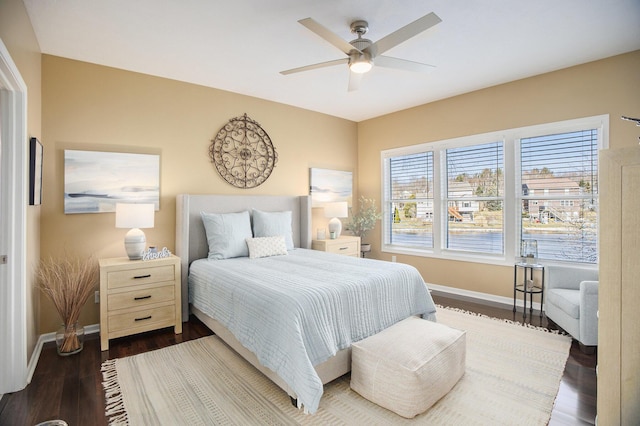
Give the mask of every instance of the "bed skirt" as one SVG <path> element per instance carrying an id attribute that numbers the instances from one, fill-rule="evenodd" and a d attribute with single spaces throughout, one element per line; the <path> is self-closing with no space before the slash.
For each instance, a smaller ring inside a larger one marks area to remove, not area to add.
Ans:
<path id="1" fill-rule="evenodd" d="M 255 354 L 243 346 L 224 325 L 209 316 L 192 305 L 190 305 L 191 312 L 229 346 L 262 373 L 293 398 L 297 398 L 295 393 L 274 371 L 260 364 Z M 314 367 L 322 383 L 326 384 L 351 371 L 351 347 L 338 351 L 333 357 Z"/>

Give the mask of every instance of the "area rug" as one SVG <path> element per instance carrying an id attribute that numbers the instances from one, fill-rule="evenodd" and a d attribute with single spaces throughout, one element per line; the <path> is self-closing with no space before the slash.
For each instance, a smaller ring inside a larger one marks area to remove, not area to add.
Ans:
<path id="1" fill-rule="evenodd" d="M 529 326 L 439 307 L 437 312 L 438 322 L 467 331 L 467 349 L 466 372 L 457 385 L 428 411 L 409 421 L 364 399 L 349 387 L 349 374 L 326 385 L 319 409 L 313 416 L 293 407 L 287 395 L 214 335 L 135 356 L 107 361 L 102 366 L 107 404 L 106 414 L 111 424 L 148 425 L 345 425 L 421 424 L 428 425 L 546 425 L 549 420 L 571 344 L 569 337 Z"/>

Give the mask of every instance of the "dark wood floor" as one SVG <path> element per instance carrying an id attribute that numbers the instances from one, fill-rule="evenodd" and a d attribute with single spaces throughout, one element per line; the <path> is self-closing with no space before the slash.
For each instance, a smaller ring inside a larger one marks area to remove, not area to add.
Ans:
<path id="1" fill-rule="evenodd" d="M 104 398 L 100 368 L 102 362 L 108 359 L 123 357 L 153 350 L 212 334 L 202 323 L 192 317 L 189 322 L 184 324 L 182 335 L 175 335 L 172 328 L 111 340 L 109 351 L 100 352 L 99 334 L 87 335 L 82 353 L 67 357 L 57 356 L 54 342 L 45 344 L 31 383 L 22 391 L 6 395 L 0 401 L 0 426 L 33 425 L 50 419 L 64 419 L 70 426 L 83 425 L 106 425 Z M 596 378 L 595 373 L 596 355 L 585 355 L 574 342 L 567 362 L 552 416 L 550 425 L 595 425 L 596 401 Z M 434 296 L 435 301 L 441 305 L 456 307 L 496 317 L 522 321 L 522 313 L 513 314 L 511 307 L 507 309 Z M 545 318 L 534 315 L 530 324 L 553 328 Z"/>

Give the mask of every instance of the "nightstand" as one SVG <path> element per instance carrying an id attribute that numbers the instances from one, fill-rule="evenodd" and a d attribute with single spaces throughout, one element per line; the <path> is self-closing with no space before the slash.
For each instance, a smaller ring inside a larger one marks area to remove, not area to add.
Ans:
<path id="1" fill-rule="evenodd" d="M 312 249 L 322 251 L 339 254 L 356 257 L 360 257 L 360 243 L 361 245 L 360 237 L 354 236 L 341 236 L 336 239 L 314 240 L 312 242 Z"/>
<path id="2" fill-rule="evenodd" d="M 121 337 L 147 331 L 173 326 L 176 334 L 182 333 L 181 305 L 181 278 L 179 257 L 173 255 L 169 257 L 147 261 L 137 260 L 132 261 L 127 257 L 100 259 L 100 319 L 101 351 L 109 350 L 109 339 Z"/>

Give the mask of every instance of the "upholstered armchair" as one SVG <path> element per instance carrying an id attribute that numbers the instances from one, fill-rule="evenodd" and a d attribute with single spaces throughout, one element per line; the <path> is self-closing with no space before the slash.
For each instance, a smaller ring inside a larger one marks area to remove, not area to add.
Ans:
<path id="1" fill-rule="evenodd" d="M 546 316 L 580 343 L 581 351 L 590 352 L 598 343 L 598 271 L 590 269 L 572 266 L 550 266 L 545 267 L 546 278 L 545 283 L 545 298 L 544 302 Z"/>

